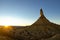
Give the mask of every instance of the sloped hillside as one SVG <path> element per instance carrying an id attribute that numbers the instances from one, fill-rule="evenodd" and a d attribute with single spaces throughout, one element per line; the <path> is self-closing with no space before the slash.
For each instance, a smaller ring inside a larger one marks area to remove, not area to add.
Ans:
<path id="1" fill-rule="evenodd" d="M 0 40 L 13 40 L 15 39 L 5 36 L 1 36 L 0 34 Z"/>

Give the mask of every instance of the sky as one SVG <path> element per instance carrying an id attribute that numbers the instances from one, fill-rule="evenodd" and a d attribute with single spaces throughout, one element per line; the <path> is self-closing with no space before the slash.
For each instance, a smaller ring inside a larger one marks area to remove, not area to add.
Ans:
<path id="1" fill-rule="evenodd" d="M 33 23 L 39 18 L 40 14 L 40 10 L 42 7 L 45 17 L 46 15 L 46 18 L 52 22 L 60 25 L 60 0 L 0 0 L 0 25 L 11 25 L 20 26 L 24 26 L 31 25 Z"/>

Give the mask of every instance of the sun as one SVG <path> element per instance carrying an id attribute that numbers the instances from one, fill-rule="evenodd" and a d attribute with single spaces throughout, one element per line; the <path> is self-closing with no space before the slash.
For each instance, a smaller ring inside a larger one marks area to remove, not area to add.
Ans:
<path id="1" fill-rule="evenodd" d="M 3 27 L 7 28 L 10 26 L 6 25 Z"/>

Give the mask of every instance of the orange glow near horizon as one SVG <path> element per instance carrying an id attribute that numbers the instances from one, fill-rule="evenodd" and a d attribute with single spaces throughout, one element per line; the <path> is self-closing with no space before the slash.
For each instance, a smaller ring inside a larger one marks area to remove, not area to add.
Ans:
<path id="1" fill-rule="evenodd" d="M 5 25 L 3 28 L 3 29 L 5 32 L 9 32 L 9 31 L 13 30 L 12 26 Z"/>
<path id="2" fill-rule="evenodd" d="M 5 29 L 9 29 L 7 30 L 12 29 L 12 26 L 5 25 L 4 28 Z"/>
<path id="3" fill-rule="evenodd" d="M 6 25 L 4 27 L 8 28 L 10 26 Z"/>

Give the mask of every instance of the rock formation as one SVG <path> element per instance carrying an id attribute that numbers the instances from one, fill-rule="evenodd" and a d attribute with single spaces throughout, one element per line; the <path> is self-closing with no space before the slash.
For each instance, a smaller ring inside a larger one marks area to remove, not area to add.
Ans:
<path id="1" fill-rule="evenodd" d="M 38 20 L 34 23 L 31 25 L 40 25 L 45 24 L 43 25 L 48 24 L 50 23 L 48 19 L 44 16 L 42 9 L 40 11 L 40 16 Z"/>
<path id="2" fill-rule="evenodd" d="M 20 32 L 19 36 L 16 36 L 16 37 L 20 37 L 21 40 L 50 40 L 50 39 L 52 40 L 55 39 L 56 37 L 54 37 L 56 35 L 58 34 L 60 35 L 60 25 L 55 24 L 50 22 L 44 15 L 42 9 L 40 10 L 40 16 L 39 19 L 34 23 L 32 25 L 25 28 L 24 30 Z M 53 37 L 54 37 L 54 38 Z M 52 39 L 51 38 L 52 38 Z"/>

